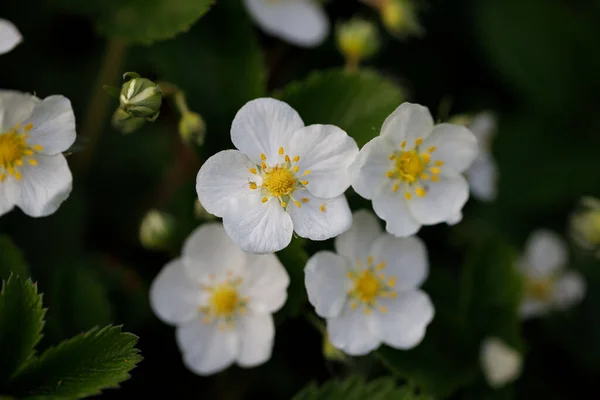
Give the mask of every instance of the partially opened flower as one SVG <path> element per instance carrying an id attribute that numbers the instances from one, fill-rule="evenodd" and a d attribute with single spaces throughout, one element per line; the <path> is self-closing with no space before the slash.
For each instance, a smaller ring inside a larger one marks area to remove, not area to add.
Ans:
<path id="1" fill-rule="evenodd" d="M 409 236 L 416 233 L 422 225 L 431 225 L 443 222 L 454 224 L 461 220 L 461 210 L 469 196 L 468 184 L 462 173 L 470 166 L 477 156 L 477 139 L 466 127 L 444 123 L 436 126 L 427 108 L 416 104 L 403 103 L 384 122 L 380 135 L 365 145 L 350 168 L 353 189 L 361 196 L 372 200 L 375 213 L 386 222 L 386 231 L 397 236 Z"/>
<path id="2" fill-rule="evenodd" d="M 330 342 L 336 347 L 351 355 L 364 355 L 375 349 L 382 343 L 398 349 L 409 349 L 418 345 L 424 337 L 428 325 L 433 319 L 434 309 L 428 295 L 418 288 L 428 276 L 428 263 L 425 245 L 416 237 L 398 238 L 382 232 L 375 216 L 369 212 L 359 211 L 354 214 L 354 223 L 351 229 L 335 239 L 336 253 L 322 250 L 310 258 L 305 269 L 305 283 L 310 301 L 319 316 L 327 319 L 327 332 Z"/>
<path id="3" fill-rule="evenodd" d="M 16 28 L 14 24 L 7 20 L 0 18 L 0 55 L 8 52 L 15 48 L 22 40 L 22 36 L 18 29 Z"/>
<path id="4" fill-rule="evenodd" d="M 320 4 L 315 0 L 244 0 L 244 3 L 253 20 L 266 32 L 271 35 L 278 37 L 290 43 L 303 47 L 313 47 L 317 46 L 323 42 L 329 33 L 329 21 L 325 12 Z"/>
<path id="5" fill-rule="evenodd" d="M 164 322 L 176 326 L 176 338 L 186 366 L 192 371 L 201 375 L 209 375 L 222 370 L 235 363 L 243 367 L 252 367 L 266 362 L 271 356 L 275 330 L 272 314 L 283 306 L 287 297 L 289 277 L 275 255 L 255 255 L 244 252 L 229 239 L 220 223 L 210 223 L 200 226 L 185 242 L 181 258 L 169 262 L 154 280 L 150 290 L 150 300 L 153 311 Z"/>
<path id="6" fill-rule="evenodd" d="M 466 175 L 470 185 L 472 195 L 477 199 L 484 201 L 491 201 L 495 199 L 497 195 L 498 175 L 498 169 L 491 150 L 491 144 L 496 132 L 496 118 L 491 112 L 483 112 L 474 116 L 468 127 L 475 135 L 478 140 L 479 148 L 479 156 L 470 168 L 467 170 Z"/>
<path id="7" fill-rule="evenodd" d="M 547 314 L 550 310 L 569 308 L 581 300 L 585 294 L 585 282 L 578 272 L 565 270 L 567 262 L 567 250 L 563 241 L 555 234 L 546 230 L 538 230 L 532 234 L 527 242 L 524 255 L 519 261 L 517 266 L 525 278 L 526 287 L 524 299 L 521 306 L 521 314 L 523 318 L 533 317 Z"/>
<path id="8" fill-rule="evenodd" d="M 343 193 L 351 185 L 347 169 L 359 151 L 355 141 L 339 128 L 331 125 L 317 125 L 305 126 L 297 112 L 284 102 L 268 98 L 250 101 L 238 112 L 232 124 L 231 135 L 234 145 L 241 151 L 229 150 L 220 152 L 208 159 L 199 171 L 197 179 L 197 192 L 201 203 L 209 213 L 223 218 L 225 229 L 231 237 L 243 250 L 255 253 L 268 253 L 284 249 L 290 242 L 294 230 L 299 236 L 315 240 L 323 240 L 336 236 L 350 228 L 352 216 Z"/>
<path id="9" fill-rule="evenodd" d="M 485 377 L 489 385 L 494 388 L 499 388 L 518 378 L 521 372 L 523 358 L 519 352 L 505 343 L 501 340 L 494 337 L 484 339 L 480 351 L 480 360 L 482 369 Z"/>
<path id="10" fill-rule="evenodd" d="M 6 90 L 0 90 L 0 215 L 7 213 L 17 206 L 26 214 L 33 217 L 40 217 L 52 214 L 69 195 L 72 187 L 72 176 L 66 160 L 62 153 L 72 145 L 76 138 L 75 119 L 70 101 L 66 98 L 58 95 L 50 96 L 42 100 L 29 94 Z"/>

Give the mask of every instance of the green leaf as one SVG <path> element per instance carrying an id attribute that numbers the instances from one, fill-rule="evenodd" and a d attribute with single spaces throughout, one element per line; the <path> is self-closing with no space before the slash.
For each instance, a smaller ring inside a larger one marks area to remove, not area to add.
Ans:
<path id="1" fill-rule="evenodd" d="M 404 101 L 404 95 L 401 87 L 392 81 L 383 77 L 374 71 L 364 70 L 352 72 L 336 69 L 314 72 L 302 81 L 291 83 L 281 90 L 276 92 L 273 96 L 289 104 L 296 109 L 306 124 L 331 124 L 336 125 L 343 129 L 356 140 L 357 144 L 361 147 L 373 138 L 379 134 L 381 126 L 386 117 Z"/>
<path id="2" fill-rule="evenodd" d="M 115 98 L 119 98 L 121 89 L 116 87 L 105 85 L 103 85 L 103 89 L 111 96 Z"/>
<path id="3" fill-rule="evenodd" d="M 279 314 L 292 317 L 298 316 L 308 299 L 304 283 L 304 269 L 309 257 L 303 247 L 305 240 L 298 238 L 293 238 L 292 242 L 284 249 L 276 254 L 280 261 L 286 269 L 290 277 L 290 285 L 288 288 L 288 298 L 285 305 Z"/>
<path id="4" fill-rule="evenodd" d="M 398 387 L 394 379 L 390 378 L 382 378 L 366 383 L 363 377 L 353 376 L 342 381 L 334 380 L 326 382 L 320 387 L 313 382 L 309 384 L 294 396 L 292 400 L 362 400 L 366 399 L 371 400 L 416 400 L 418 397 L 413 394 L 412 390 L 406 387 Z"/>
<path id="5" fill-rule="evenodd" d="M 156 41 L 168 39 L 188 30 L 194 23 L 208 11 L 213 1 L 209 0 L 129 0 L 113 12 L 106 13 L 98 20 L 98 29 L 107 36 L 119 38 L 131 43 L 150 44 Z"/>
<path id="6" fill-rule="evenodd" d="M 100 394 L 102 389 L 117 388 L 120 383 L 130 377 L 128 372 L 136 366 L 142 359 L 135 347 L 138 339 L 135 335 L 121 332 L 120 327 L 108 326 L 101 329 L 96 328 L 61 343 L 56 347 L 48 349 L 40 358 L 32 360 L 15 378 L 9 387 L 9 394 L 16 396 L 52 396 L 52 398 L 80 398 Z"/>
<path id="7" fill-rule="evenodd" d="M 37 294 L 37 286 L 28 279 L 12 275 L 4 282 L 0 296 L 0 388 L 4 385 L 19 368 L 34 355 L 34 348 L 41 338 L 41 333 L 45 311 L 42 307 L 41 295 Z"/>
<path id="8" fill-rule="evenodd" d="M 8 279 L 12 273 L 23 278 L 30 277 L 29 268 L 20 249 L 15 245 L 10 236 L 2 234 L 4 235 L 0 235 L 0 279 Z"/>

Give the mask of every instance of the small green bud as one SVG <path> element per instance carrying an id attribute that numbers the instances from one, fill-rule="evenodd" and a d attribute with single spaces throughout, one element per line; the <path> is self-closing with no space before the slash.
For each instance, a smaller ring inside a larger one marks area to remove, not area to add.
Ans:
<path id="1" fill-rule="evenodd" d="M 152 122 L 158 117 L 162 101 L 162 91 L 158 85 L 149 79 L 136 77 L 123 84 L 120 94 L 120 107 L 125 111 L 135 117 L 145 118 L 147 121 Z"/>
<path id="2" fill-rule="evenodd" d="M 202 116 L 197 113 L 190 111 L 186 111 L 182 113 L 179 123 L 179 133 L 184 143 L 189 144 L 195 144 L 199 146 L 203 144 L 206 131 L 206 126 Z"/>
<path id="3" fill-rule="evenodd" d="M 347 360 L 347 356 L 340 350 L 333 346 L 333 344 L 329 340 L 326 332 L 323 336 L 323 354 L 326 359 L 333 361 L 343 362 Z"/>
<path id="4" fill-rule="evenodd" d="M 423 30 L 419 22 L 415 7 L 411 0 L 382 0 L 378 2 L 378 6 L 382 21 L 387 30 L 394 35 L 399 36 L 418 36 L 422 34 Z"/>
<path id="5" fill-rule="evenodd" d="M 114 128 L 124 134 L 128 134 L 133 132 L 138 129 L 145 124 L 146 121 L 145 118 L 139 117 L 134 117 L 130 114 L 120 108 L 117 108 L 114 113 L 112 119 L 112 124 Z"/>
<path id="6" fill-rule="evenodd" d="M 573 240 L 584 249 L 594 251 L 599 259 L 600 257 L 600 200 L 590 197 L 585 197 L 581 200 L 579 209 L 570 217 L 570 229 Z"/>
<path id="7" fill-rule="evenodd" d="M 171 215 L 155 210 L 151 210 L 144 217 L 140 226 L 139 237 L 141 243 L 146 249 L 153 250 L 168 250 L 175 227 L 175 220 Z"/>
<path id="8" fill-rule="evenodd" d="M 361 19 L 355 18 L 349 21 L 338 23 L 336 27 L 336 42 L 339 50 L 345 57 L 348 67 L 355 68 L 361 61 L 374 55 L 377 51 L 379 47 L 379 41 L 377 29 L 373 23 Z"/>

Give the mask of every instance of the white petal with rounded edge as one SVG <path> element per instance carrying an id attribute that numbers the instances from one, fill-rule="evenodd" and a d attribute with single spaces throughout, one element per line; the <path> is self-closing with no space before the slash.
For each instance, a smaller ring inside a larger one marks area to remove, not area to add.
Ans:
<path id="1" fill-rule="evenodd" d="M 409 349 L 418 345 L 423 340 L 425 328 L 432 320 L 435 313 L 433 305 L 428 295 L 424 291 L 417 290 L 397 294 L 399 295 L 395 298 L 386 298 L 378 300 L 378 304 L 387 308 L 387 312 L 374 312 L 373 316 L 376 321 L 378 334 L 383 342 L 392 347 L 400 349 Z"/>
<path id="2" fill-rule="evenodd" d="M 280 146 L 288 151 L 289 143 L 294 133 L 305 125 L 297 112 L 285 102 L 269 98 L 259 98 L 246 103 L 237 113 L 232 123 L 231 132 L 231 138 L 235 147 L 259 165 L 262 161 L 260 155 L 265 154 L 267 164 L 274 165 L 284 161 L 284 156 L 278 153 Z"/>
<path id="3" fill-rule="evenodd" d="M 270 359 L 272 351 L 275 333 L 275 328 L 273 319 L 270 313 L 261 315 L 252 315 L 240 318 L 238 322 L 241 346 L 237 361 L 238 364 L 243 367 L 253 367 L 262 364 Z"/>
<path id="4" fill-rule="evenodd" d="M 336 252 L 345 257 L 349 262 L 354 263 L 360 258 L 365 259 L 368 255 L 370 247 L 375 240 L 383 233 L 378 220 L 374 214 L 366 210 L 359 210 L 353 213 L 353 220 L 352 227 L 346 232 L 336 237 L 334 243 Z"/>
<path id="5" fill-rule="evenodd" d="M 19 183 L 21 189 L 20 197 L 16 204 L 24 213 L 32 217 L 40 217 L 47 216 L 55 212 L 59 207 L 68 197 L 72 188 L 72 175 L 66 160 L 62 154 L 51 156 L 39 154 L 34 156 L 37 162 L 37 166 L 31 166 L 27 162 L 19 170 L 22 176 L 22 180 Z"/>
<path id="6" fill-rule="evenodd" d="M 13 209 L 17 202 L 20 196 L 20 188 L 17 182 L 14 178 L 10 177 L 0 184 L 0 216 L 9 212 Z"/>
<path id="7" fill-rule="evenodd" d="M 463 218 L 463 216 L 462 211 L 460 211 L 454 215 L 451 216 L 446 222 L 449 226 L 453 226 L 461 222 Z"/>
<path id="8" fill-rule="evenodd" d="M 408 202 L 403 196 L 402 192 L 393 192 L 390 187 L 389 190 L 381 192 L 379 196 L 375 197 L 372 202 L 373 209 L 377 215 L 386 222 L 386 231 L 392 235 L 404 237 L 412 235 L 418 232 L 422 224 L 413 216 L 408 207 Z"/>
<path id="9" fill-rule="evenodd" d="M 408 150 L 415 147 L 415 141 L 420 138 L 424 140 L 428 138 L 434 127 L 434 121 L 427 107 L 412 103 L 404 102 L 385 120 L 381 130 L 381 135 L 386 137 L 392 140 L 399 151 L 403 141 L 406 141 L 406 147 Z"/>
<path id="10" fill-rule="evenodd" d="M 550 302 L 541 302 L 537 300 L 526 297 L 522 302 L 519 309 L 519 313 L 522 319 L 528 319 L 540 316 L 544 316 L 549 312 L 550 308 Z"/>
<path id="11" fill-rule="evenodd" d="M 566 309 L 575 305 L 581 301 L 585 295 L 586 291 L 586 284 L 582 275 L 575 271 L 568 271 L 556 281 L 552 299 L 553 304 L 559 309 Z"/>
<path id="12" fill-rule="evenodd" d="M 522 363 L 522 358 L 521 354 L 511 347 L 507 346 L 504 342 L 496 338 L 486 338 L 482 344 L 480 354 L 480 360 L 483 372 L 490 386 L 494 388 L 498 388 L 516 379 L 520 374 Z"/>
<path id="13" fill-rule="evenodd" d="M 251 16 L 262 29 L 271 35 L 279 37 L 288 42 L 303 47 L 315 47 L 322 43 L 325 39 L 329 31 L 329 21 L 321 5 L 311 0 L 274 1 L 266 0 L 245 0 L 244 2 Z"/>
<path id="14" fill-rule="evenodd" d="M 381 271 L 388 277 L 395 277 L 396 282 L 394 289 L 400 291 L 404 291 L 414 289 L 421 285 L 427 277 L 429 272 L 427 252 L 425 245 L 420 239 L 416 237 L 398 238 L 388 234 L 384 234 L 377 239 L 370 248 L 370 255 L 374 257 L 376 264 L 384 260 L 386 267 Z"/>
<path id="15" fill-rule="evenodd" d="M 277 257 L 273 254 L 260 255 L 250 254 L 246 254 L 247 260 L 246 276 L 242 284 L 241 289 L 249 298 L 248 308 L 257 313 L 272 313 L 278 311 L 284 304 L 287 298 L 287 290 L 290 280 L 287 272 Z"/>
<path id="16" fill-rule="evenodd" d="M 393 162 L 388 159 L 394 152 L 393 143 L 385 137 L 379 136 L 370 141 L 362 148 L 349 168 L 349 172 L 353 188 L 358 194 L 367 199 L 372 199 L 380 191 L 382 187 L 390 183 L 390 179 L 386 176 L 386 172 L 393 168 Z"/>
<path id="17" fill-rule="evenodd" d="M 343 309 L 342 314 L 337 317 L 327 319 L 327 331 L 328 337 L 333 346 L 352 356 L 365 355 L 380 346 L 380 340 L 374 335 L 372 326 L 373 322 L 372 316 L 365 315 L 363 311 L 358 309 L 352 310 L 348 302 Z"/>
<path id="18" fill-rule="evenodd" d="M 240 344 L 237 330 L 219 330 L 217 323 L 206 324 L 201 321 L 201 318 L 196 318 L 191 321 L 178 326 L 176 330 L 176 337 L 178 345 L 183 355 L 184 365 L 193 372 L 199 375 L 208 375 L 213 374 L 222 370 L 233 364 L 238 355 Z"/>
<path id="19" fill-rule="evenodd" d="M 284 211 L 277 198 L 272 197 L 266 203 L 262 203 L 260 198 L 250 199 L 247 203 L 241 204 L 237 200 L 230 203 L 231 211 L 226 214 L 223 219 L 224 228 L 228 234 L 244 251 L 261 254 L 276 252 L 288 246 L 291 240 L 294 228 L 290 215 Z"/>
<path id="20" fill-rule="evenodd" d="M 451 220 L 460 212 L 468 199 L 469 193 L 468 183 L 462 175 L 458 174 L 451 174 L 448 170 L 439 175 L 439 182 L 428 181 L 426 189 L 426 195 L 422 197 L 413 195 L 411 200 L 406 202 L 410 211 L 414 218 L 424 225 L 431 225 Z"/>
<path id="21" fill-rule="evenodd" d="M 488 142 L 495 133 L 497 124 L 496 116 L 492 112 L 488 111 L 484 111 L 477 114 L 472 120 L 468 127 L 470 129 L 480 142 Z"/>
<path id="22" fill-rule="evenodd" d="M 7 20 L 0 18 L 0 55 L 8 52 L 15 48 L 22 40 L 22 36 L 21 34 L 14 24 Z"/>
<path id="23" fill-rule="evenodd" d="M 527 274 L 534 277 L 547 276 L 555 272 L 564 267 L 567 262 L 567 250 L 564 241 L 556 234 L 548 230 L 540 229 L 531 234 L 525 246 L 524 260 L 527 270 Z"/>
<path id="24" fill-rule="evenodd" d="M 348 169 L 358 153 L 358 148 L 355 141 L 344 131 L 336 126 L 330 125 L 310 125 L 299 130 L 294 133 L 290 142 L 290 157 L 299 156 L 299 161 L 296 165 L 300 168 L 298 176 L 309 181 L 307 188 L 315 197 L 329 198 L 339 196 L 351 185 Z M 305 171 L 311 171 L 307 176 L 303 175 Z"/>
<path id="25" fill-rule="evenodd" d="M 197 285 L 203 283 L 207 284 L 212 281 L 218 282 L 226 279 L 228 273 L 238 276 L 243 276 L 246 271 L 247 256 L 231 239 L 227 234 L 221 223 L 212 222 L 204 224 L 194 230 L 186 240 L 183 246 L 182 253 L 182 261 L 185 267 L 189 279 L 194 279 Z"/>
<path id="26" fill-rule="evenodd" d="M 440 169 L 452 168 L 455 172 L 463 172 L 474 162 L 478 155 L 479 149 L 476 137 L 470 130 L 463 126 L 445 123 L 443 123 L 435 126 L 430 137 L 425 140 L 421 146 L 422 149 L 437 148 L 431 154 L 431 161 L 441 161 L 445 164 Z"/>
<path id="27" fill-rule="evenodd" d="M 226 150 L 218 153 L 209 158 L 202 166 L 198 173 L 196 183 L 196 188 L 200 203 L 211 214 L 221 217 L 226 213 L 230 200 L 239 198 L 243 202 L 244 198 L 260 196 L 259 191 L 250 189 L 249 184 L 252 181 L 258 181 L 257 184 L 262 184 L 262 180 L 258 176 L 251 173 L 249 169 L 257 167 L 247 156 L 240 152 L 235 150 Z"/>
<path id="28" fill-rule="evenodd" d="M 202 305 L 201 291 L 199 286 L 197 286 L 186 276 L 184 266 L 180 259 L 176 259 L 166 264 L 153 281 L 150 288 L 149 294 L 151 307 L 153 311 L 163 322 L 174 325 L 183 323 L 191 320 L 198 316 L 198 306 Z"/>
<path id="29" fill-rule="evenodd" d="M 492 201 L 497 197 L 498 173 L 496 164 L 489 153 L 484 153 L 479 157 L 466 173 L 467 178 L 469 182 L 472 194 L 476 199 L 484 201 Z"/>
<path id="30" fill-rule="evenodd" d="M 23 121 L 23 126 L 30 123 L 34 126 L 28 133 L 29 137 L 27 141 L 30 146 L 37 145 L 43 145 L 42 154 L 53 155 L 60 153 L 69 149 L 76 139 L 75 124 L 75 118 L 71 103 L 66 97 L 59 95 L 53 95 L 46 98 L 36 104 L 29 118 Z"/>
<path id="31" fill-rule="evenodd" d="M 28 94 L 10 90 L 0 90 L 0 132 L 5 132 L 10 130 L 17 124 L 21 123 L 30 116 L 35 106 L 40 100 L 34 96 Z"/>
<path id="32" fill-rule="evenodd" d="M 350 229 L 352 222 L 352 215 L 346 199 L 344 195 L 329 199 L 323 199 L 313 196 L 309 191 L 303 191 L 297 198 L 301 204 L 301 208 L 293 203 L 289 204 L 287 210 L 293 222 L 294 230 L 299 236 L 313 240 L 325 240 L 336 236 Z"/>
<path id="33" fill-rule="evenodd" d="M 326 251 L 320 251 L 313 255 L 308 261 L 305 268 L 305 284 L 308 295 L 309 301 L 315 308 L 316 313 L 323 318 L 338 317 L 347 299 L 348 283 L 347 273 L 349 272 L 347 260 L 340 256 L 332 252 Z"/>

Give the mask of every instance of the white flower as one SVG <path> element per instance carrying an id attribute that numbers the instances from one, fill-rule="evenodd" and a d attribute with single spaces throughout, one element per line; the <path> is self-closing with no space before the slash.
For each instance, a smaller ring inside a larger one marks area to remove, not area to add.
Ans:
<path id="1" fill-rule="evenodd" d="M 176 326 L 176 338 L 186 367 L 199 375 L 209 375 L 222 370 L 235 363 L 243 367 L 253 367 L 266 362 L 271 356 L 275 330 L 272 314 L 283 306 L 287 297 L 289 276 L 275 255 L 255 255 L 244 252 L 231 241 L 219 222 L 201 225 L 185 242 L 181 258 L 169 262 L 153 281 L 150 291 L 151 306 L 155 314 L 164 322 Z"/>
<path id="2" fill-rule="evenodd" d="M 427 325 L 433 320 L 434 308 L 427 294 L 418 289 L 428 274 L 428 263 L 425 245 L 416 237 L 400 238 L 381 232 L 377 219 L 372 213 L 362 210 L 354 213 L 354 223 L 351 229 L 335 239 L 336 253 L 322 250 L 310 258 L 305 269 L 305 283 L 310 301 L 319 316 L 327 319 L 327 333 L 332 345 L 351 355 L 364 355 L 375 349 L 382 343 L 398 349 L 409 349 L 418 345 L 424 337 Z"/>
<path id="3" fill-rule="evenodd" d="M 351 185 L 347 169 L 358 152 L 356 142 L 339 128 L 331 125 L 317 125 L 305 126 L 297 112 L 284 102 L 268 98 L 252 100 L 240 109 L 232 123 L 231 134 L 233 144 L 241 151 L 229 150 L 220 152 L 208 159 L 199 171 L 197 179 L 197 191 L 200 202 L 209 213 L 223 218 L 226 231 L 243 250 L 255 253 L 268 253 L 283 249 L 290 243 L 293 230 L 300 236 L 314 240 L 326 240 L 350 229 L 352 216 L 343 192 Z"/>
<path id="4" fill-rule="evenodd" d="M 567 260 L 567 250 L 563 241 L 555 234 L 546 230 L 538 230 L 531 235 L 527 242 L 524 255 L 518 262 L 517 266 L 525 278 L 526 286 L 525 296 L 521 306 L 521 316 L 525 318 L 543 315 L 554 309 L 564 309 L 572 306 L 581 300 L 585 294 L 585 283 L 582 276 L 574 271 L 565 271 Z"/>
<path id="5" fill-rule="evenodd" d="M 15 48 L 22 40 L 22 37 L 18 29 L 10 21 L 0 18 L 0 55 L 8 52 Z"/>
<path id="6" fill-rule="evenodd" d="M 298 46 L 305 47 L 313 47 L 317 46 L 323 42 L 329 33 L 329 21 L 326 14 L 321 5 L 313 0 L 244 0 L 244 3 L 253 20 L 266 32 Z"/>
<path id="7" fill-rule="evenodd" d="M 468 198 L 469 192 L 467 180 L 461 175 L 477 157 L 477 139 L 466 127 L 446 123 L 435 125 L 427 108 L 416 104 L 403 103 L 384 122 L 380 135 L 365 145 L 350 168 L 353 189 L 363 197 L 372 200 L 375 213 L 386 222 L 386 231 L 397 236 L 409 236 L 416 233 L 422 225 L 431 225 L 443 222 L 456 223 L 460 220 L 461 210 Z"/>
<path id="8" fill-rule="evenodd" d="M 142 245 L 148 249 L 159 250 L 168 249 L 176 227 L 176 222 L 173 216 L 167 213 L 152 209 L 144 217 L 140 225 L 139 238 Z"/>
<path id="9" fill-rule="evenodd" d="M 74 116 L 70 101 L 66 98 L 58 95 L 50 96 L 42 100 L 29 94 L 5 90 L 0 90 L 0 216 L 17 206 L 26 214 L 33 217 L 47 216 L 55 212 L 63 201 L 70 195 L 72 184 L 72 176 L 63 153 L 72 145 L 76 137 Z"/>
<path id="10" fill-rule="evenodd" d="M 470 185 L 472 195 L 476 198 L 483 201 L 491 201 L 495 199 L 497 195 L 497 191 L 498 169 L 491 151 L 491 143 L 496 132 L 496 120 L 494 115 L 489 112 L 482 112 L 475 116 L 468 126 L 478 139 L 479 147 L 479 156 L 472 166 L 467 170 L 466 175 Z"/>
<path id="11" fill-rule="evenodd" d="M 484 340 L 481 347 L 480 354 L 480 359 L 483 372 L 489 385 L 493 388 L 499 388 L 519 377 L 522 365 L 522 357 L 520 353 L 514 349 L 506 345 L 501 339 L 491 337 Z"/>

